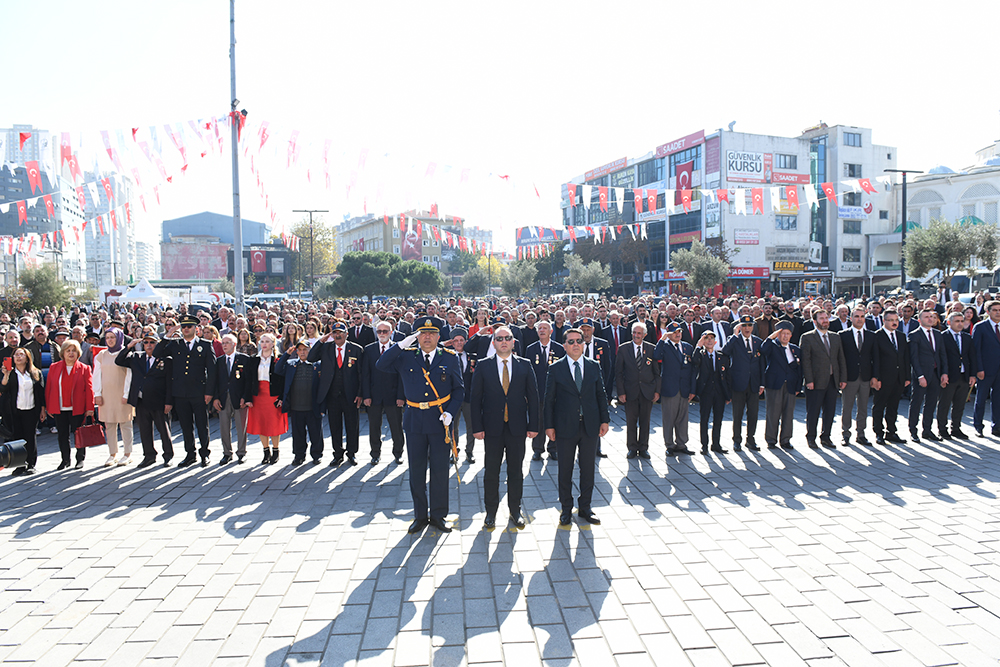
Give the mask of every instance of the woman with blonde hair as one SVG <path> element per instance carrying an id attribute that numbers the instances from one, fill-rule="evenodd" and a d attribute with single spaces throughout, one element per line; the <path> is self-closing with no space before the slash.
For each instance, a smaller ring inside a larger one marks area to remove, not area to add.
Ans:
<path id="1" fill-rule="evenodd" d="M 109 456 L 104 465 L 108 467 L 116 465 L 127 466 L 131 461 L 133 442 L 133 430 L 134 408 L 127 403 L 128 392 L 124 386 L 128 370 L 115 364 L 115 359 L 123 349 L 124 335 L 119 328 L 111 328 L 106 331 L 104 336 L 107 347 L 99 352 L 94 361 L 93 383 L 94 403 L 100 408 L 99 417 L 105 425 Z M 118 434 L 119 430 L 124 448 L 123 457 L 118 461 Z"/>
<path id="2" fill-rule="evenodd" d="M 48 413 L 55 416 L 59 444 L 62 460 L 57 470 L 67 469 L 70 464 L 70 436 L 83 422 L 85 417 L 94 417 L 94 399 L 91 368 L 80 361 L 81 349 L 79 342 L 70 339 L 62 344 L 60 361 L 53 363 L 49 370 L 48 381 L 45 386 L 45 406 Z M 86 448 L 77 448 L 76 453 L 76 469 L 83 469 L 86 452 Z"/>
<path id="3" fill-rule="evenodd" d="M 11 368 L 3 367 L 0 383 L 0 401 L 4 422 L 9 425 L 13 439 L 24 439 L 27 454 L 26 465 L 15 468 L 12 474 L 17 476 L 34 474 L 37 460 L 36 429 L 40 421 L 44 421 L 47 415 L 44 403 L 44 382 L 41 372 L 33 365 L 32 356 L 26 349 L 18 347 L 13 351 Z"/>
<path id="4" fill-rule="evenodd" d="M 250 376 L 252 401 L 248 402 L 247 435 L 260 435 L 263 452 L 262 465 L 268 465 L 278 462 L 280 436 L 288 431 L 287 414 L 282 412 L 278 404 L 283 386 L 283 378 L 274 372 L 278 358 L 275 342 L 275 338 L 272 334 L 266 333 L 261 336 L 259 356 L 251 357 L 251 362 L 248 366 L 248 372 Z"/>

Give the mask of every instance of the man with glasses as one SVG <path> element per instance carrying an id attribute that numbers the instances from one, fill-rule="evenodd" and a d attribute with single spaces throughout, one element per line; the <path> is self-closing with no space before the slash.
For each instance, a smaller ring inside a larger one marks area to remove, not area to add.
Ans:
<path id="1" fill-rule="evenodd" d="M 573 505 L 572 484 L 574 463 L 579 451 L 580 469 L 578 507 L 579 516 L 593 525 L 602 523 L 593 512 L 591 504 L 594 484 L 598 440 L 608 432 L 610 419 L 604 381 L 599 364 L 583 355 L 584 334 L 579 328 L 571 328 L 565 332 L 563 343 L 567 354 L 566 358 L 552 365 L 548 370 L 544 403 L 544 422 L 548 438 L 555 441 L 558 453 L 558 484 L 561 509 L 560 526 L 570 525 Z"/>
<path id="2" fill-rule="evenodd" d="M 398 373 L 381 371 L 376 368 L 376 363 L 391 345 L 392 328 L 389 322 L 381 321 L 375 327 L 376 341 L 365 347 L 363 356 L 361 374 L 361 394 L 368 416 L 371 465 L 376 465 L 380 462 L 382 426 L 383 413 L 389 426 L 392 439 L 392 453 L 396 464 L 401 465 L 404 446 L 404 438 L 402 428 L 402 409 L 405 401 Z"/>
<path id="3" fill-rule="evenodd" d="M 200 443 L 201 467 L 207 467 L 209 459 L 208 405 L 212 401 L 216 386 L 216 361 L 212 343 L 196 337 L 195 330 L 198 320 L 192 314 L 180 317 L 180 325 L 173 327 L 166 338 L 157 343 L 152 353 L 157 359 L 172 358 L 172 375 L 171 390 L 173 397 L 173 407 L 180 422 L 187 455 L 178 467 L 187 467 L 197 461 L 193 429 L 197 428 Z M 179 329 L 182 335 L 176 336 Z"/>
<path id="4" fill-rule="evenodd" d="M 692 361 L 693 347 L 682 340 L 682 326 L 674 321 L 667 326 L 667 332 L 658 342 L 653 353 L 653 359 L 661 363 L 661 374 L 660 395 L 663 430 L 667 456 L 674 456 L 680 454 L 694 454 L 687 447 L 689 406 L 695 390 Z"/>
<path id="5" fill-rule="evenodd" d="M 375 341 L 377 337 L 371 326 L 365 325 L 362 314 L 358 311 L 353 311 L 348 329 L 347 341 L 355 343 L 363 348 Z"/>

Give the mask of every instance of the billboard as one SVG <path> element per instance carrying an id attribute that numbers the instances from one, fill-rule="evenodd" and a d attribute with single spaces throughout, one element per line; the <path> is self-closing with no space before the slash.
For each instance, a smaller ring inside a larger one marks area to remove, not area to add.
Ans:
<path id="1" fill-rule="evenodd" d="M 769 153 L 738 151 L 727 151 L 727 181 L 732 182 L 761 183 L 771 183 L 773 154 Z"/>
<path id="2" fill-rule="evenodd" d="M 742 229 L 736 228 L 734 231 L 734 245 L 759 245 L 759 230 L 751 228 L 747 229 Z"/>
<path id="3" fill-rule="evenodd" d="M 704 129 L 697 132 L 661 145 L 656 148 L 656 158 L 662 158 L 674 153 L 682 151 L 705 142 L 705 138 Z"/>
<path id="4" fill-rule="evenodd" d="M 628 163 L 627 156 L 619 159 L 595 169 L 586 172 L 584 178 L 586 181 L 590 181 L 626 167 Z"/>
<path id="5" fill-rule="evenodd" d="M 709 139 L 705 142 L 704 157 L 704 168 L 706 181 L 711 186 L 717 186 L 720 180 L 721 160 L 721 138 L 717 136 Z"/>
<path id="6" fill-rule="evenodd" d="M 178 243 L 161 243 L 161 252 L 162 278 L 187 280 L 194 279 L 221 279 L 227 277 L 227 254 L 231 249 L 230 244 L 200 244 Z"/>

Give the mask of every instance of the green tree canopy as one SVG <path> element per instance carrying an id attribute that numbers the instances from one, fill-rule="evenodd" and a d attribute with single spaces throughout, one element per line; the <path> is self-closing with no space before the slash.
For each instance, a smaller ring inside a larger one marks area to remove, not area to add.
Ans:
<path id="1" fill-rule="evenodd" d="M 454 251 L 454 258 L 449 263 L 448 269 L 451 274 L 463 274 L 478 264 L 479 257 L 468 252 Z"/>
<path id="2" fill-rule="evenodd" d="M 346 252 L 337 269 L 341 275 L 330 284 L 330 292 L 340 296 L 367 296 L 370 302 L 375 294 L 396 295 L 400 292 L 399 286 L 396 282 L 398 276 L 392 276 L 392 270 L 403 262 L 398 256 L 391 253 L 379 251 Z"/>
<path id="3" fill-rule="evenodd" d="M 528 261 L 516 261 L 506 267 L 501 274 L 501 285 L 504 292 L 507 296 L 517 297 L 521 296 L 535 287 L 536 280 L 538 272 L 534 264 Z"/>
<path id="4" fill-rule="evenodd" d="M 485 294 L 488 284 L 488 278 L 486 270 L 477 265 L 467 271 L 462 278 L 462 290 L 465 295 L 470 296 L 479 296 Z"/>
<path id="5" fill-rule="evenodd" d="M 961 270 L 970 269 L 970 258 L 975 255 L 978 264 L 993 267 L 997 261 L 998 247 L 1000 243 L 998 228 L 993 225 L 960 225 L 941 220 L 932 220 L 927 229 L 918 229 L 908 232 L 904 251 L 907 273 L 914 276 L 922 276 L 936 269 L 941 269 L 945 281 L 950 283 L 951 278 Z"/>
<path id="6" fill-rule="evenodd" d="M 407 297 L 422 295 L 440 295 L 446 292 L 446 282 L 442 273 L 436 268 L 417 260 L 409 260 L 401 262 L 393 267 L 390 272 L 390 280 L 395 289 L 395 295 Z"/>
<path id="7" fill-rule="evenodd" d="M 702 292 L 721 284 L 729 274 L 730 268 L 729 264 L 715 256 L 702 242 L 695 240 L 690 250 L 684 249 L 673 252 L 670 257 L 670 265 L 673 270 L 687 274 L 686 281 L 692 289 Z"/>
<path id="8" fill-rule="evenodd" d="M 72 288 L 59 278 L 55 266 L 51 265 L 43 265 L 36 268 L 27 268 L 20 271 L 19 282 L 29 295 L 27 306 L 36 310 L 45 307 L 69 305 L 72 292 Z"/>
<path id="9" fill-rule="evenodd" d="M 589 297 L 589 293 L 610 287 L 612 283 L 609 268 L 598 261 L 586 263 L 576 255 L 565 255 L 564 263 L 568 273 L 565 282 L 569 287 L 578 289 Z"/>
<path id="10" fill-rule="evenodd" d="M 337 250 L 336 229 L 333 225 L 327 224 L 314 217 L 312 233 L 311 234 L 308 217 L 290 226 L 290 232 L 301 239 L 298 253 L 292 253 L 295 257 L 294 262 L 301 262 L 301 274 L 307 285 L 306 289 L 314 289 L 308 283 L 310 272 L 310 252 L 312 249 L 312 266 L 314 275 L 323 275 L 332 274 L 336 269 L 340 261 Z M 292 266 L 292 275 L 298 276 L 300 269 L 297 263 Z"/>

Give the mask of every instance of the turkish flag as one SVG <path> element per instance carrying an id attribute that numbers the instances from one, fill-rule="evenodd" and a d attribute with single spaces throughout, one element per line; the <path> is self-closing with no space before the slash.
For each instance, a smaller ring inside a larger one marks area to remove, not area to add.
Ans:
<path id="1" fill-rule="evenodd" d="M 86 202 L 84 190 L 83 186 L 77 186 L 75 189 L 78 200 L 79 206 L 82 212 L 86 207 Z"/>
<path id="2" fill-rule="evenodd" d="M 572 226 L 571 225 L 568 229 L 570 238 L 574 243 L 577 241 L 576 229 Z"/>
<path id="3" fill-rule="evenodd" d="M 26 201 L 22 200 L 16 202 L 17 209 L 18 215 L 18 220 L 20 226 L 26 221 L 26 212 L 27 208 Z"/>
<path id="4" fill-rule="evenodd" d="M 752 213 L 756 214 L 758 213 L 763 214 L 763 188 L 751 188 L 752 200 Z"/>
<path id="5" fill-rule="evenodd" d="M 729 203 L 729 193 L 728 189 L 716 189 L 716 196 L 719 202 L 726 201 L 724 202 Z"/>
<path id="6" fill-rule="evenodd" d="M 131 170 L 137 186 L 141 188 L 141 183 L 140 174 L 137 168 L 133 167 L 132 170 Z"/>
<path id="7" fill-rule="evenodd" d="M 54 204 L 51 195 L 44 195 L 43 199 L 46 210 L 47 216 L 54 219 L 55 217 Z"/>
<path id="8" fill-rule="evenodd" d="M 60 151 L 60 166 L 64 165 L 71 159 L 72 155 L 71 145 L 68 132 L 63 132 L 61 136 Z"/>
<path id="9" fill-rule="evenodd" d="M 82 178 L 82 173 L 79 166 L 78 161 L 74 153 L 69 159 L 69 165 L 71 174 L 75 185 L 78 177 Z"/>
<path id="10" fill-rule="evenodd" d="M 600 210 L 606 212 L 608 209 L 608 187 L 599 187 L 599 206 Z"/>
<path id="11" fill-rule="evenodd" d="M 131 219 L 130 210 L 130 205 L 127 201 L 124 205 L 124 210 L 126 218 L 126 223 L 131 224 L 132 223 Z"/>
<path id="12" fill-rule="evenodd" d="M 37 189 L 41 190 L 42 186 L 41 175 L 37 161 L 27 161 L 25 164 L 28 180 L 31 187 L 32 194 L 34 194 L 37 186 Z"/>
<path id="13" fill-rule="evenodd" d="M 656 210 L 657 206 L 657 189 L 647 189 L 645 192 L 647 200 L 646 204 L 646 208 L 647 212 L 652 212 Z"/>
<path id="14" fill-rule="evenodd" d="M 682 191 L 686 190 L 690 191 L 692 185 L 693 167 L 693 160 L 682 164 L 675 165 L 675 205 L 682 203 Z"/>
<path id="15" fill-rule="evenodd" d="M 114 202 L 114 196 L 113 191 L 110 184 L 110 180 L 107 178 L 102 178 L 101 182 L 109 203 Z"/>
<path id="16" fill-rule="evenodd" d="M 681 201 L 680 203 L 682 204 L 685 212 L 690 212 L 691 208 L 692 190 L 688 189 L 678 191 Z"/>
<path id="17" fill-rule="evenodd" d="M 438 217 L 438 205 L 435 203 L 431 205 L 430 212 L 431 217 L 436 218 Z"/>
<path id="18" fill-rule="evenodd" d="M 117 226 L 117 220 L 116 209 L 111 209 L 109 212 L 109 217 L 112 223 L 113 229 L 117 231 L 118 227 Z"/>
<path id="19" fill-rule="evenodd" d="M 29 132 L 19 132 L 19 143 L 20 141 L 19 150 L 23 150 L 25 142 L 33 135 Z"/>
<path id="20" fill-rule="evenodd" d="M 572 208 L 576 206 L 576 184 L 571 184 L 567 184 L 567 190 L 570 203 Z"/>
<path id="21" fill-rule="evenodd" d="M 822 190 L 828 199 L 832 201 L 834 205 L 838 205 L 836 194 L 833 184 L 829 182 L 823 183 L 821 185 Z"/>
<path id="22" fill-rule="evenodd" d="M 799 207 L 799 202 L 797 192 L 797 186 L 793 185 L 785 186 L 785 197 L 788 204 L 788 207 L 797 211 Z"/>
<path id="23" fill-rule="evenodd" d="M 100 232 L 102 236 L 106 235 L 106 231 L 105 230 L 102 216 L 98 215 L 97 217 L 97 221 L 99 229 Z"/>
<path id="24" fill-rule="evenodd" d="M 643 208 L 643 204 L 644 194 L 642 189 L 634 189 L 633 192 L 634 205 L 635 213 L 641 213 Z"/>
<path id="25" fill-rule="evenodd" d="M 384 214 L 383 217 L 384 223 L 387 227 L 389 224 L 389 219 L 387 214 Z"/>
<path id="26" fill-rule="evenodd" d="M 859 179 L 859 184 L 863 191 L 870 194 L 877 194 L 876 188 L 872 184 L 868 178 Z"/>

